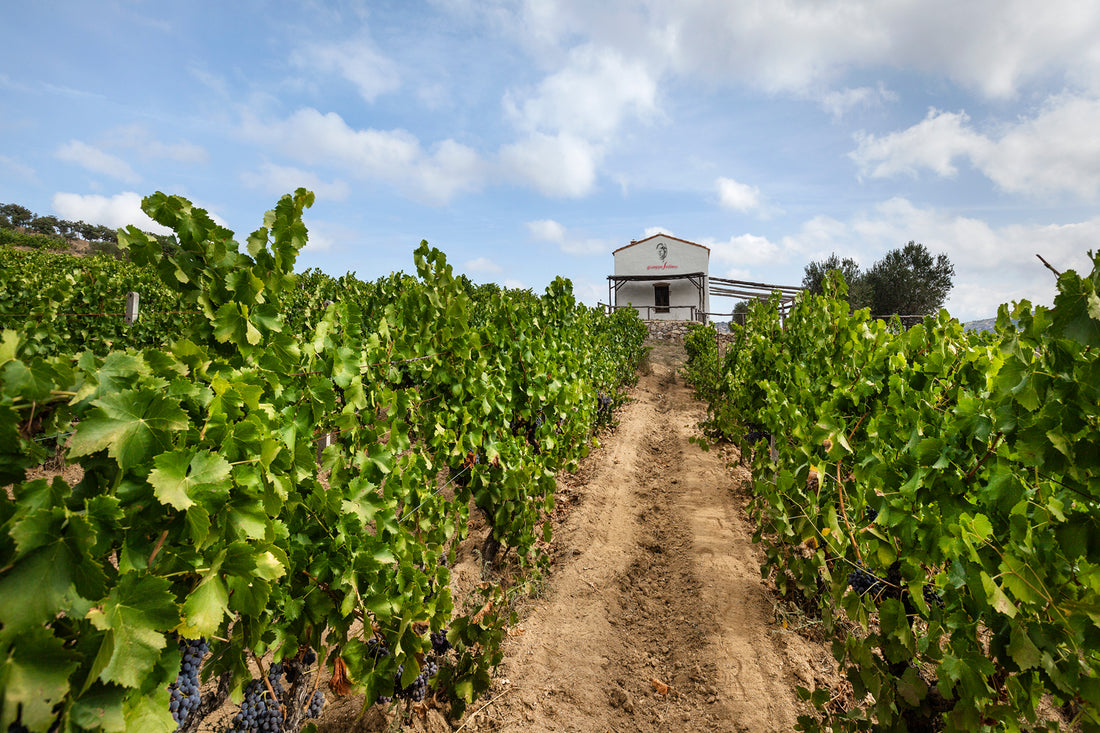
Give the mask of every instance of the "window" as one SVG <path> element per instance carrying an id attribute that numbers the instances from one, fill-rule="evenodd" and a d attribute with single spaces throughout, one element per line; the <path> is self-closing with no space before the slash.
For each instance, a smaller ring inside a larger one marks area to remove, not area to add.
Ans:
<path id="1" fill-rule="evenodd" d="M 669 313 L 669 307 L 670 303 L 669 294 L 669 286 L 666 282 L 665 284 L 658 284 L 654 285 L 654 302 L 656 313 Z"/>

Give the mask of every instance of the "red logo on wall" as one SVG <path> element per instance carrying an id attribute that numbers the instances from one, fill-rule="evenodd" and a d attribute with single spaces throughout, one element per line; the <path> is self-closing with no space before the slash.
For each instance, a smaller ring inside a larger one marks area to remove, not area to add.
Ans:
<path id="1" fill-rule="evenodd" d="M 672 265 L 667 263 L 668 249 L 666 243 L 660 242 L 655 245 L 656 252 L 661 264 L 647 266 L 647 270 L 655 270 L 678 269 L 678 265 Z"/>

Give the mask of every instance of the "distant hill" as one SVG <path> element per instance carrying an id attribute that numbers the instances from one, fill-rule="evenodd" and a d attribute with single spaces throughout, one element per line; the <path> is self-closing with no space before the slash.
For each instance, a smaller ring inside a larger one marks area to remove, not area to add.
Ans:
<path id="1" fill-rule="evenodd" d="M 995 330 L 996 317 L 972 321 L 964 323 L 963 325 L 966 330 L 977 331 L 987 331 L 991 332 Z"/>

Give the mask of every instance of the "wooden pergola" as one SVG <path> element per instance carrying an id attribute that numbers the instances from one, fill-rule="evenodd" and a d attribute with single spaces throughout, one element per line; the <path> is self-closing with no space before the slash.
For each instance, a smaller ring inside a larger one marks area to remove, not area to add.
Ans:
<path id="1" fill-rule="evenodd" d="M 778 291 L 781 299 L 778 306 L 780 317 L 785 318 L 793 305 L 797 295 L 806 288 L 798 286 L 787 286 L 713 277 L 709 277 L 709 290 L 711 296 L 719 296 L 732 297 L 744 300 L 758 300 L 765 301 L 771 298 L 773 292 Z M 734 315 L 722 313 L 708 313 L 705 315 Z"/>
<path id="2" fill-rule="evenodd" d="M 787 316 L 798 294 L 806 289 L 799 286 L 788 286 L 707 276 L 703 271 L 682 274 L 640 275 L 608 275 L 608 299 L 610 310 L 625 306 L 617 306 L 617 296 L 620 289 L 626 282 L 648 282 L 678 280 L 687 280 L 696 287 L 698 294 L 698 306 L 668 306 L 672 308 L 689 308 L 690 314 L 686 320 L 694 320 L 705 321 L 707 316 L 733 316 L 732 312 L 728 313 L 710 312 L 705 310 L 705 284 L 711 296 L 733 297 L 742 300 L 769 300 L 776 291 L 780 292 L 779 313 L 782 319 Z M 654 306 L 629 306 L 636 308 L 645 308 L 650 311 L 654 310 Z"/>

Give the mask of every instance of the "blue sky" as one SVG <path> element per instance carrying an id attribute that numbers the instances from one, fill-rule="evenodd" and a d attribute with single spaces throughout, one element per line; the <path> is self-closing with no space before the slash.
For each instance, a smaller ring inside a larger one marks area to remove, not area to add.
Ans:
<path id="1" fill-rule="evenodd" d="M 56 0 L 8 5 L 0 54 L 0 200 L 74 220 L 154 228 L 139 212 L 139 198 L 157 190 L 188 196 L 244 238 L 281 195 L 303 184 L 318 193 L 307 219 L 312 238 L 298 265 L 371 279 L 396 269 L 412 270 L 411 252 L 422 238 L 443 250 L 454 267 L 474 279 L 541 290 L 556 274 L 569 277 L 584 302 L 606 301 L 613 249 L 658 230 L 711 247 L 711 275 L 799 285 L 805 264 L 835 252 L 866 265 L 913 239 L 950 256 L 957 272 L 947 308 L 963 320 L 993 316 L 999 303 L 1022 298 L 1049 304 L 1055 280 L 1034 255 L 1039 252 L 1058 269 L 1089 270 L 1086 253 L 1100 244 L 1100 3 L 1078 0 L 714 0 L 621 2 L 617 0 L 434 0 L 423 2 L 188 2 Z"/>

